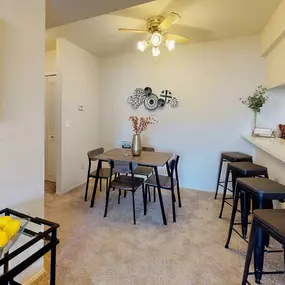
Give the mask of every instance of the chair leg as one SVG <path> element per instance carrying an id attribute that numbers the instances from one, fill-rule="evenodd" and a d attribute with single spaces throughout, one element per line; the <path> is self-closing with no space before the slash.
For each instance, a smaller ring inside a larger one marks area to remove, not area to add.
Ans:
<path id="1" fill-rule="evenodd" d="M 177 188 L 178 200 L 178 204 L 181 209 L 182 206 L 181 201 L 180 190 L 179 183 L 177 179 Z"/>
<path id="2" fill-rule="evenodd" d="M 88 174 L 87 179 L 86 185 L 85 196 L 84 201 L 87 201 L 88 194 L 89 180 L 89 176 Z"/>
<path id="3" fill-rule="evenodd" d="M 132 191 L 132 196 L 133 210 L 133 216 L 134 226 L 136 224 L 136 220 L 135 209 L 135 196 L 134 198 L 135 192 Z"/>
<path id="4" fill-rule="evenodd" d="M 100 178 L 100 192 L 102 192 L 102 178 Z"/>
<path id="5" fill-rule="evenodd" d="M 255 220 L 253 220 L 251 232 L 249 242 L 248 247 L 245 264 L 243 276 L 242 285 L 246 285 L 247 284 L 247 280 L 249 272 L 249 269 L 252 257 L 253 251 L 255 246 L 256 236 L 256 224 Z"/>
<path id="6" fill-rule="evenodd" d="M 229 228 L 228 237 L 225 247 L 226 248 L 230 247 L 229 246 L 230 241 L 234 225 L 236 213 L 237 211 L 239 196 L 239 187 L 237 183 L 235 191 L 234 200 L 232 211 L 231 219 Z"/>
<path id="7" fill-rule="evenodd" d="M 154 202 L 156 202 L 156 187 L 153 187 L 154 193 Z"/>
<path id="8" fill-rule="evenodd" d="M 283 246 L 283 254 L 284 260 L 283 258 L 284 262 L 284 270 L 285 268 L 285 246 Z"/>
<path id="9" fill-rule="evenodd" d="M 242 233 L 243 239 L 246 239 L 247 234 L 248 220 L 248 195 L 245 191 L 241 191 L 240 195 L 241 213 L 242 229 Z"/>
<path id="10" fill-rule="evenodd" d="M 222 157 L 221 156 L 220 162 L 218 175 L 216 189 L 215 195 L 214 199 L 217 199 L 217 196 L 219 188 L 220 178 L 222 169 L 223 161 Z"/>
<path id="11" fill-rule="evenodd" d="M 223 196 L 222 201 L 221 209 L 220 213 L 219 218 L 222 218 L 223 211 L 226 197 L 228 182 L 230 171 L 231 170 L 227 169 L 225 181 L 224 188 Z"/>
<path id="12" fill-rule="evenodd" d="M 147 209 L 146 192 L 147 194 L 147 186 L 145 187 L 143 183 L 142 185 L 142 191 L 143 197 L 144 211 L 144 215 L 146 215 Z"/>
<path id="13" fill-rule="evenodd" d="M 122 189 L 119 189 L 118 196 L 118 204 L 120 204 L 121 190 Z"/>
<path id="14" fill-rule="evenodd" d="M 106 189 L 106 197 L 105 208 L 104 217 L 108 216 L 107 215 L 107 212 L 109 199 L 110 189 L 111 189 L 107 184 Z"/>
<path id="15" fill-rule="evenodd" d="M 127 191 L 125 189 L 124 193 L 124 197 L 128 196 L 127 195 Z"/>
<path id="16" fill-rule="evenodd" d="M 264 232 L 262 228 L 261 227 L 257 227 L 256 234 L 257 235 L 256 240 L 256 244 L 254 250 L 254 264 L 255 278 L 255 282 L 258 284 L 262 284 L 260 283 L 261 281 L 263 272 L 264 254 L 264 244 L 265 246 L 264 239 Z M 264 208 L 263 197 L 261 196 L 257 196 L 257 207 L 258 209 L 262 209 Z"/>
<path id="17" fill-rule="evenodd" d="M 148 197 L 148 201 L 151 202 L 151 196 L 150 189 L 149 186 L 147 191 Z"/>
<path id="18" fill-rule="evenodd" d="M 176 216 L 175 203 L 175 199 L 174 188 L 172 188 L 171 191 L 172 200 L 172 204 L 173 218 L 173 222 L 176 222 Z"/>

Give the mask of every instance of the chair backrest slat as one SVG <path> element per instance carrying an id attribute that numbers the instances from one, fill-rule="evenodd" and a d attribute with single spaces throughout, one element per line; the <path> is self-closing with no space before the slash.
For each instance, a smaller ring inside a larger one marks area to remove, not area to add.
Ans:
<path id="1" fill-rule="evenodd" d="M 175 158 L 172 159 L 169 163 L 170 177 L 174 178 L 173 177 L 174 171 L 176 172 L 176 179 L 178 175 L 178 167 L 179 157 L 180 159 L 179 155 L 176 155 Z"/>
<path id="2" fill-rule="evenodd" d="M 104 148 L 101 147 L 101 148 L 94 149 L 90 151 L 88 151 L 87 155 L 89 160 L 91 161 L 95 161 L 98 160 L 94 157 L 100 154 L 104 153 Z"/>
<path id="3" fill-rule="evenodd" d="M 112 173 L 120 173 L 124 174 L 129 173 L 133 173 L 134 169 L 137 167 L 137 163 L 135 162 L 124 161 L 116 160 L 108 160 L 109 164 L 112 170 Z"/>

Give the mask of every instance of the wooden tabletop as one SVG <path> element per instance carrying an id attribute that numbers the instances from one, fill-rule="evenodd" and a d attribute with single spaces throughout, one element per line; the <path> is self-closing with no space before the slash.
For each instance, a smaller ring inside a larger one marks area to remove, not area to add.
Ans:
<path id="1" fill-rule="evenodd" d="M 134 161 L 143 166 L 164 166 L 166 163 L 173 155 L 172 153 L 155 152 L 151 152 L 143 151 L 141 155 L 142 156 L 133 156 L 130 149 L 114 149 L 101 154 L 94 157 L 98 159 L 98 160 L 107 161 L 111 159 L 112 160 L 131 161 L 129 162 Z"/>

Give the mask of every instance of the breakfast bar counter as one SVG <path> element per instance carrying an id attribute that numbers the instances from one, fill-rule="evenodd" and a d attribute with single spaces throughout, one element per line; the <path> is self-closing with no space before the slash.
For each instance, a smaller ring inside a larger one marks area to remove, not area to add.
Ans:
<path id="1" fill-rule="evenodd" d="M 285 140 L 278 138 L 269 138 L 253 137 L 250 135 L 246 135 L 242 137 L 250 143 L 254 145 L 253 157 L 254 163 L 267 167 L 268 169 L 269 178 L 281 184 L 285 185 Z M 274 208 L 285 208 L 284 204 L 274 200 Z"/>
<path id="2" fill-rule="evenodd" d="M 275 158 L 276 158 L 284 163 L 285 163 L 285 140 L 278 138 L 268 138 L 258 137 L 254 137 L 250 135 L 244 135 L 243 138 L 254 145 Z"/>

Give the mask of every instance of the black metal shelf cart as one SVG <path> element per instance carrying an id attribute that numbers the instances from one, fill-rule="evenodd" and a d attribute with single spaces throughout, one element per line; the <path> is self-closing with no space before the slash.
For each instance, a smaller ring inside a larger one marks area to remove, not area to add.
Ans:
<path id="1" fill-rule="evenodd" d="M 18 248 L 13 251 L 7 252 L 0 260 L 0 268 L 3 268 L 3 273 L 0 277 L 0 285 L 21 285 L 13 279 L 14 278 L 50 251 L 50 285 L 56 285 L 56 247 L 59 243 L 59 239 L 57 237 L 57 230 L 60 225 L 37 217 L 32 217 L 22 213 L 7 208 L 0 211 L 0 215 L 4 214 L 7 216 L 11 215 L 23 219 L 29 219 L 29 223 L 33 223 L 39 226 L 42 226 L 43 230 L 36 232 L 25 228 L 22 235 L 30 237 L 29 241 L 22 245 Z M 11 269 L 9 267 L 9 262 L 18 256 L 26 251 L 34 245 L 43 240 L 41 248 L 24 260 Z"/>

